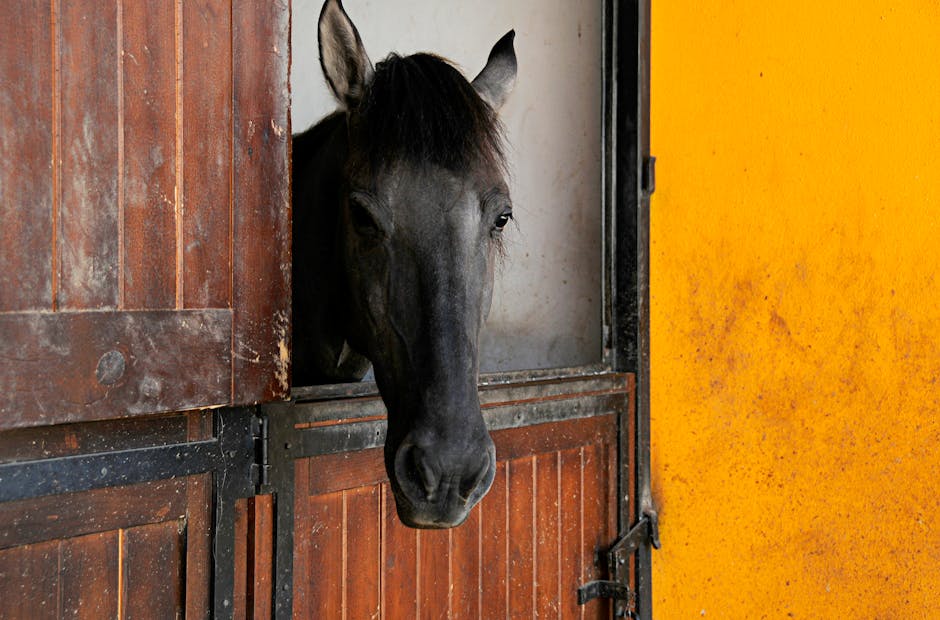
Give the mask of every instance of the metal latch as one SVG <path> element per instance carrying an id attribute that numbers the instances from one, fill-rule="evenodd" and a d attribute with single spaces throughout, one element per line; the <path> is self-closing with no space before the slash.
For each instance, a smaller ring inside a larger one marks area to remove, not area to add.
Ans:
<path id="1" fill-rule="evenodd" d="M 615 617 L 634 616 L 635 595 L 625 583 L 628 557 L 643 545 L 650 545 L 657 550 L 661 547 L 657 514 L 650 510 L 640 519 L 628 533 L 613 544 L 607 554 L 609 574 L 621 580 L 598 580 L 590 582 L 580 587 L 577 594 L 578 604 L 582 605 L 597 598 L 608 598 L 615 601 Z"/>

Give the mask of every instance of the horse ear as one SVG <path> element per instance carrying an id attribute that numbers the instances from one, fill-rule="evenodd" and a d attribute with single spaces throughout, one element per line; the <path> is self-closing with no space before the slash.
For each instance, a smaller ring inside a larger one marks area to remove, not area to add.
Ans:
<path id="1" fill-rule="evenodd" d="M 513 45 L 515 33 L 512 29 L 496 43 L 491 51 L 486 65 L 471 83 L 481 97 L 495 110 L 502 107 L 514 87 L 517 73 L 517 61 Z"/>
<path id="2" fill-rule="evenodd" d="M 350 107 L 359 101 L 366 85 L 371 78 L 373 71 L 373 67 L 363 45 L 358 31 L 344 10 L 341 0 L 326 0 L 320 15 L 318 28 L 320 60 L 323 71 L 335 96 L 341 104 Z"/>

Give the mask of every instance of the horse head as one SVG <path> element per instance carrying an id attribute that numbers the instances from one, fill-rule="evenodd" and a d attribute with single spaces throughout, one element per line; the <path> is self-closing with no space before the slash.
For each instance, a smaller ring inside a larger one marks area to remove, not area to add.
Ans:
<path id="1" fill-rule="evenodd" d="M 501 233 L 512 217 L 503 156 L 501 129 L 496 114 L 514 85 L 516 70 L 512 31 L 495 44 L 485 67 L 471 83 L 444 59 L 428 54 L 392 55 L 373 67 L 357 31 L 338 0 L 327 0 L 319 18 L 320 65 L 341 107 L 332 146 L 344 155 L 337 171 L 336 261 L 342 281 L 341 353 L 334 344 L 335 365 L 349 364 L 350 355 L 360 354 L 370 361 L 388 413 L 385 462 L 400 519 L 409 526 L 428 528 L 458 526 L 492 485 L 496 468 L 495 448 L 484 424 L 477 392 L 479 331 L 489 310 Z"/>

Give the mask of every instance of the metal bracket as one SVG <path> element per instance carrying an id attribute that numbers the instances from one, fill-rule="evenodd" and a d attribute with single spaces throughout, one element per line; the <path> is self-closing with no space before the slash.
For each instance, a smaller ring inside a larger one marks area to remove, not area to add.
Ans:
<path id="1" fill-rule="evenodd" d="M 273 488 L 270 483 L 270 473 L 271 467 L 269 455 L 269 424 L 268 415 L 255 410 L 252 420 L 252 438 L 254 446 L 254 462 L 251 467 L 252 482 L 255 486 L 257 495 L 273 493 Z"/>
<path id="2" fill-rule="evenodd" d="M 645 544 L 657 549 L 661 547 L 657 514 L 649 510 L 627 533 L 612 545 L 607 554 L 609 574 L 624 579 L 626 565 L 630 555 Z M 619 617 L 630 616 L 635 605 L 635 593 L 626 585 L 620 581 L 606 580 L 596 580 L 579 587 L 577 596 L 578 604 L 582 605 L 597 598 L 608 598 L 617 602 L 614 616 Z"/>

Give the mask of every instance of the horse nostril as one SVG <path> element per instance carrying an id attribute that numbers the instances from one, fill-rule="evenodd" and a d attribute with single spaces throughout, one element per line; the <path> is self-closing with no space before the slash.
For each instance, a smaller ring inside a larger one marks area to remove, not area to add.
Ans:
<path id="1" fill-rule="evenodd" d="M 490 456 L 488 452 L 484 453 L 481 465 L 475 476 L 471 478 L 467 478 L 461 482 L 459 491 L 460 497 L 465 503 L 469 502 L 475 490 L 483 483 L 484 479 L 488 476 L 490 467 Z"/>
<path id="2" fill-rule="evenodd" d="M 411 457 L 412 465 L 426 493 L 426 499 L 433 502 L 436 498 L 436 492 L 440 485 L 440 475 L 427 456 L 422 453 L 419 449 L 415 447 L 411 451 Z"/>

